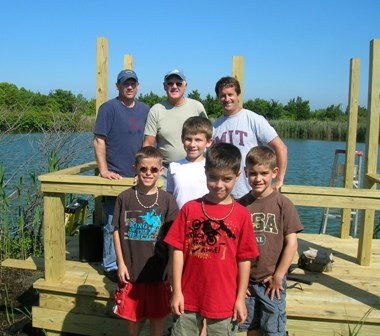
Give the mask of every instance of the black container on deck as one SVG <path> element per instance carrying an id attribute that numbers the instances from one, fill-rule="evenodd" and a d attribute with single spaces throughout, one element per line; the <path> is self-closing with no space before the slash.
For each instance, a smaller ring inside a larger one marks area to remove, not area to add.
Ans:
<path id="1" fill-rule="evenodd" d="M 103 226 L 93 224 L 89 225 L 79 225 L 79 257 L 80 261 L 85 262 L 97 262 L 102 261 L 103 257 Z"/>

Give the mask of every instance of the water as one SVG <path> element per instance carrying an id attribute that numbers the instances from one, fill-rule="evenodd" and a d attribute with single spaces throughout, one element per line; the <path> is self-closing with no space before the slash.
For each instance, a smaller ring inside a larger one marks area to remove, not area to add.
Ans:
<path id="1" fill-rule="evenodd" d="M 285 183 L 289 185 L 329 186 L 332 165 L 336 149 L 345 149 L 345 142 L 312 140 L 283 139 L 288 147 L 288 166 Z M 0 162 L 4 163 L 6 175 L 5 180 L 9 179 L 13 176 L 18 176 L 23 175 L 26 180 L 29 172 L 34 172 L 38 175 L 46 172 L 41 161 L 47 161 L 46 157 L 42 159 L 45 148 L 41 149 L 41 145 L 37 145 L 45 137 L 41 134 L 30 134 L 28 135 L 9 135 L 5 137 L 0 137 Z M 94 160 L 94 154 L 92 146 L 92 133 L 81 133 L 67 139 L 47 139 L 41 142 L 47 142 L 52 146 L 60 141 L 64 143 L 63 152 L 69 152 L 67 163 L 71 165 L 85 163 Z M 304 207 L 296 206 L 305 228 L 304 232 L 313 233 L 319 232 L 323 209 L 311 207 Z M 329 220 L 327 233 L 336 234 L 339 230 L 339 221 Z M 13 190 L 17 182 L 13 178 L 12 183 L 7 186 L 7 190 Z M 358 143 L 356 149 L 364 151 L 365 147 L 363 143 Z"/>

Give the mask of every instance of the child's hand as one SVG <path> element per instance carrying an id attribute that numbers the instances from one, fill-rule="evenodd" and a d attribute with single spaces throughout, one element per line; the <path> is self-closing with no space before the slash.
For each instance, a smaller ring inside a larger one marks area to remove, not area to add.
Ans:
<path id="1" fill-rule="evenodd" d="M 251 295 L 251 293 L 248 286 L 246 293 L 246 298 L 250 297 Z"/>
<path id="2" fill-rule="evenodd" d="M 233 313 L 233 321 L 235 321 L 241 324 L 242 323 L 246 320 L 247 316 L 247 310 L 245 302 L 245 300 L 238 300 L 240 299 L 236 300 Z"/>
<path id="3" fill-rule="evenodd" d="M 183 314 L 184 312 L 184 297 L 182 293 L 183 292 L 177 293 L 173 292 L 171 303 L 171 309 L 173 313 L 179 316 Z"/>
<path id="4" fill-rule="evenodd" d="M 272 301 L 276 295 L 276 299 L 280 299 L 281 295 L 281 291 L 285 290 L 282 286 L 282 281 L 283 279 L 274 275 L 268 277 L 263 280 L 263 283 L 267 284 L 267 289 L 265 293 L 265 295 L 269 296 Z"/>
<path id="5" fill-rule="evenodd" d="M 118 276 L 119 282 L 123 284 L 127 283 L 130 279 L 129 273 L 127 268 L 124 264 L 120 266 L 118 266 Z"/>

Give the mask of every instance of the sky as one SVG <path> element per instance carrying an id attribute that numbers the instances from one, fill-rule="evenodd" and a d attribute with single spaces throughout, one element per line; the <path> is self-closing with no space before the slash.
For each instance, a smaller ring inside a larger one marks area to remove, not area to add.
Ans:
<path id="1" fill-rule="evenodd" d="M 131 54 L 134 60 L 134 69 L 139 77 L 140 87 L 139 93 L 165 95 L 162 84 L 165 73 L 176 68 L 184 71 L 188 84 L 187 93 L 197 89 L 203 99 L 208 94 L 215 95 L 214 88 L 218 79 L 232 74 L 232 56 L 244 56 L 244 101 L 257 98 L 277 101 L 283 104 L 294 98 L 300 97 L 309 102 L 312 110 L 340 104 L 345 110 L 348 102 L 350 59 L 358 57 L 360 61 L 360 106 L 367 106 L 370 41 L 380 38 L 380 0 L 179 0 L 175 1 L 157 0 L 120 1 L 116 0 L 42 0 L 26 1 L 2 0 L 0 14 L 0 82 L 7 82 L 34 92 L 46 94 L 57 89 L 69 90 L 76 95 L 81 94 L 88 99 L 96 98 L 96 43 L 100 36 L 108 39 L 108 98 L 117 96 L 115 85 L 117 75 L 124 67 L 124 55 Z"/>

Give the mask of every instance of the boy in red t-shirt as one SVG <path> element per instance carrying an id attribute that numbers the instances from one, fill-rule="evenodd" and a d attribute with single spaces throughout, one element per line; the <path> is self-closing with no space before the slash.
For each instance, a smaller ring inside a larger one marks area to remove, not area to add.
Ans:
<path id="1" fill-rule="evenodd" d="M 207 334 L 210 336 L 218 334 L 233 335 L 237 333 L 237 324 L 242 322 L 246 319 L 247 313 L 245 302 L 245 297 L 251 264 L 251 260 L 258 256 L 258 251 L 249 213 L 246 209 L 235 201 L 230 194 L 240 174 L 241 153 L 236 146 L 226 143 L 220 143 L 211 146 L 206 154 L 205 170 L 209 192 L 203 197 L 186 203 L 173 223 L 164 241 L 174 248 L 172 257 L 173 295 L 171 303 L 172 310 L 178 317 L 173 326 L 172 335 L 198 335 L 202 328 L 203 319 L 207 319 Z"/>

